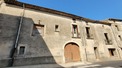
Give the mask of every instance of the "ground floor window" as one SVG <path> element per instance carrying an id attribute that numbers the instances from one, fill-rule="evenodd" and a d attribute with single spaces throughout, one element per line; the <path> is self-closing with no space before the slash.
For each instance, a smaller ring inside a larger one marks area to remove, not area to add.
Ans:
<path id="1" fill-rule="evenodd" d="M 108 49 L 109 51 L 110 56 L 115 56 L 116 54 L 116 49 Z"/>
<path id="2" fill-rule="evenodd" d="M 94 47 L 94 51 L 96 59 L 98 59 L 99 56 L 98 49 L 97 47 Z"/>
<path id="3" fill-rule="evenodd" d="M 19 51 L 19 55 L 23 55 L 25 52 L 25 46 L 20 46 Z"/>

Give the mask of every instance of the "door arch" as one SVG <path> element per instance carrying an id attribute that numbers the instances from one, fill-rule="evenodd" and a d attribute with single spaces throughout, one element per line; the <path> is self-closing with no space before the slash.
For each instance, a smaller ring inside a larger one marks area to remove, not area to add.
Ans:
<path id="1" fill-rule="evenodd" d="M 69 43 L 65 45 L 64 52 L 65 60 L 66 64 L 68 62 L 77 62 L 81 60 L 80 56 L 80 52 L 79 47 L 76 43 Z"/>

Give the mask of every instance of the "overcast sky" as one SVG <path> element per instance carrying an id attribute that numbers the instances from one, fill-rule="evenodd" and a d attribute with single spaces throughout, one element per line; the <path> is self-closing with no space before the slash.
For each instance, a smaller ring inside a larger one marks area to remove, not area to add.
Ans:
<path id="1" fill-rule="evenodd" d="M 49 8 L 65 12 L 72 14 L 74 14 L 82 17 L 89 18 L 95 20 L 102 20 L 110 18 L 117 18 L 122 19 L 122 0 L 18 0 L 20 1 L 31 4 L 36 5 L 43 7 Z"/>

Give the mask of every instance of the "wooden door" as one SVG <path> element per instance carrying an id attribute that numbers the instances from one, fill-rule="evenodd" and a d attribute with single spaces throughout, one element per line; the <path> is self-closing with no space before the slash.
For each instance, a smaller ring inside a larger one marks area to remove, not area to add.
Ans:
<path id="1" fill-rule="evenodd" d="M 65 46 L 65 54 L 64 52 L 65 56 L 65 61 L 67 62 L 71 62 L 72 60 L 72 53 L 71 48 L 71 44 L 69 44 Z"/>
<path id="2" fill-rule="evenodd" d="M 80 61 L 80 54 L 79 47 L 75 44 L 69 44 L 65 46 L 65 54 L 64 52 L 65 56 L 65 61 L 68 62 L 75 62 Z"/>
<path id="3" fill-rule="evenodd" d="M 75 62 L 80 61 L 80 54 L 79 47 L 76 45 L 72 45 L 72 54 L 73 52 L 72 58 L 73 56 L 72 61 Z"/>

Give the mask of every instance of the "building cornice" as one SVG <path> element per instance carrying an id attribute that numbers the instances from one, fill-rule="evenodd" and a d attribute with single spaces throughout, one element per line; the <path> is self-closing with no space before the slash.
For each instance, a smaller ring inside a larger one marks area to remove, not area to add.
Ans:
<path id="1" fill-rule="evenodd" d="M 116 21 L 122 21 L 122 19 L 117 19 L 111 18 L 107 20 Z"/>

